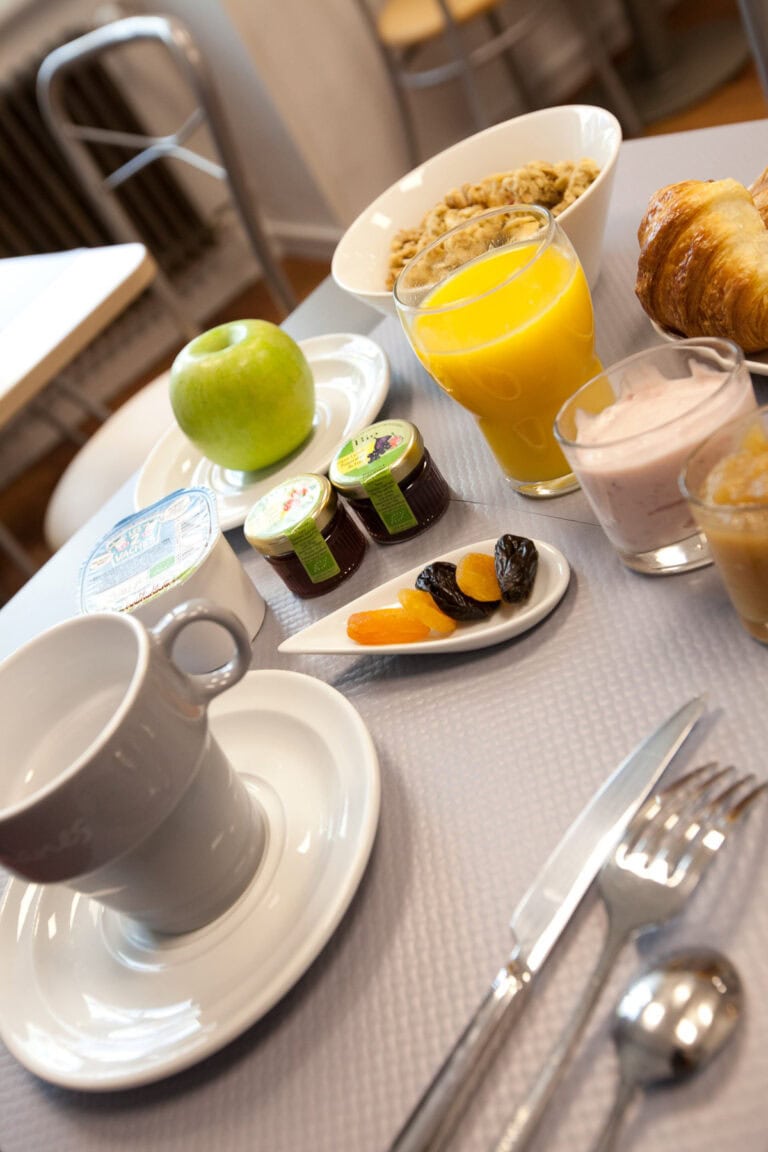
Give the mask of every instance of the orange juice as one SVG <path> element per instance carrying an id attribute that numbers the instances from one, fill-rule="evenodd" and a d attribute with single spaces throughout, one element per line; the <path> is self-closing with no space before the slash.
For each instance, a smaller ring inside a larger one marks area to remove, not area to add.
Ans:
<path id="1" fill-rule="evenodd" d="M 569 250 L 556 246 L 528 245 L 493 251 L 459 269 L 427 297 L 409 324 L 409 338 L 425 367 L 444 390 L 475 415 L 484 436 L 507 476 L 523 482 L 552 479 L 571 471 L 552 433 L 554 418 L 565 399 L 602 368 L 594 352 L 594 323 L 590 294 L 582 268 Z"/>

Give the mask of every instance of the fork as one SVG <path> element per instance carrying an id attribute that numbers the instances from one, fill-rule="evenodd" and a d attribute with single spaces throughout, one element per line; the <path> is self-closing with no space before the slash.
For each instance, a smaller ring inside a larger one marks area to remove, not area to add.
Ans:
<path id="1" fill-rule="evenodd" d="M 664 924 L 680 912 L 724 842 L 730 827 L 743 815 L 767 785 L 754 783 L 754 774 L 734 778 L 734 768 L 720 768 L 714 761 L 693 770 L 653 797 L 642 808 L 598 876 L 597 884 L 608 914 L 608 930 L 600 958 L 560 1040 L 552 1050 L 524 1103 L 520 1105 L 494 1148 L 494 1152 L 522 1152 L 537 1129 L 544 1112 L 575 1051 L 608 976 L 625 944 L 642 930 Z"/>

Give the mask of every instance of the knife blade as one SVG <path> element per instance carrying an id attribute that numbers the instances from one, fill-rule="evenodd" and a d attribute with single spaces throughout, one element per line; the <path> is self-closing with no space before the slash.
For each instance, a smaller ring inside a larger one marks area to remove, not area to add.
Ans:
<path id="1" fill-rule="evenodd" d="M 492 1040 L 499 1041 L 501 1021 L 508 1025 L 519 1018 L 537 975 L 589 887 L 625 829 L 703 713 L 705 701 L 695 696 L 635 748 L 609 777 L 572 824 L 514 910 L 510 921 L 515 945 L 477 1009 L 391 1145 L 388 1152 L 438 1152 L 466 1104 L 470 1091 L 492 1054 Z"/>

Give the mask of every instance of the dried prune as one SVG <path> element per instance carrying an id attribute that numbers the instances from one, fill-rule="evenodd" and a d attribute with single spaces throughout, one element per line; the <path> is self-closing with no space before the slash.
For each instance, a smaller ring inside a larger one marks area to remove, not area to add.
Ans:
<path id="1" fill-rule="evenodd" d="M 456 580 L 456 565 L 446 561 L 435 561 L 424 568 L 419 574 L 416 580 L 416 587 L 430 593 L 437 606 L 447 615 L 456 620 L 463 621 L 482 620 L 488 618 L 498 607 L 501 601 L 488 601 L 482 602 L 466 595 L 459 587 Z"/>
<path id="2" fill-rule="evenodd" d="M 533 588 L 538 566 L 538 553 L 534 542 L 528 538 L 505 533 L 496 542 L 494 553 L 495 570 L 501 591 L 502 598 L 505 603 L 522 603 L 528 599 Z"/>

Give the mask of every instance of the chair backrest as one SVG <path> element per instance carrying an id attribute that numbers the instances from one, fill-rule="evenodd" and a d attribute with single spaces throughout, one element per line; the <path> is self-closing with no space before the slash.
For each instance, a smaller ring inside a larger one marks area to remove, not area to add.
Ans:
<path id="1" fill-rule="evenodd" d="M 42 61 L 37 78 L 37 98 L 43 116 L 97 212 L 104 217 L 119 241 L 143 240 L 131 218 L 113 195 L 116 189 L 153 162 L 171 157 L 225 181 L 272 297 L 283 315 L 296 305 L 295 297 L 256 211 L 235 143 L 202 53 L 186 26 L 174 16 L 131 16 L 99 27 L 55 49 Z M 145 41 L 162 46 L 194 100 L 193 110 L 176 132 L 159 136 L 141 135 L 75 123 L 67 114 L 64 94 L 66 77 L 94 58 Z M 200 330 L 187 315 L 179 296 L 168 277 L 160 269 L 154 284 L 187 339 Z M 99 170 L 87 143 L 109 143 L 126 152 L 127 160 L 106 176 Z M 187 145 L 188 138 L 202 125 L 206 127 L 220 162 L 216 164 Z"/>
<path id="2" fill-rule="evenodd" d="M 544 97 L 529 76 L 522 51 L 520 61 L 513 50 L 541 28 L 542 14 L 556 7 L 555 0 L 522 0 L 516 5 L 505 5 L 502 0 L 431 0 L 431 6 L 412 0 L 413 17 L 409 10 L 409 0 L 355 0 L 373 35 L 389 77 L 413 166 L 418 163 L 420 156 L 412 110 L 405 93 L 454 81 L 460 82 L 474 131 L 487 127 L 491 121 L 476 80 L 476 73 L 497 58 L 504 64 L 517 106 L 524 111 L 541 106 Z M 589 0 L 575 0 L 569 6 L 569 22 L 577 32 L 586 63 L 604 91 L 608 102 L 621 122 L 626 136 L 640 135 L 643 124 L 634 99 L 614 65 L 604 40 L 602 27 Z M 419 66 L 419 42 L 407 38 L 420 24 L 431 37 L 436 30 L 444 50 L 442 62 Z M 485 26 L 485 36 L 463 37 L 462 26 L 469 21 Z"/>
<path id="3" fill-rule="evenodd" d="M 517 105 L 522 110 L 529 110 L 535 102 L 510 51 L 534 26 L 535 8 L 506 24 L 496 15 L 502 0 L 479 0 L 461 6 L 461 17 L 456 16 L 448 0 L 433 0 L 432 8 L 414 4 L 415 17 L 411 19 L 407 5 L 378 5 L 372 0 L 357 0 L 357 4 L 371 31 L 387 72 L 402 123 L 411 161 L 414 167 L 420 157 L 412 111 L 405 95 L 406 91 L 421 90 L 455 81 L 461 85 L 473 130 L 477 131 L 489 126 L 491 121 L 476 82 L 476 71 L 497 58 L 504 58 Z M 485 17 L 486 31 L 480 42 L 471 47 L 462 34 L 460 25 L 466 21 L 476 21 Z M 442 41 L 442 60 L 422 64 L 418 59 L 420 48 L 435 37 Z"/>

